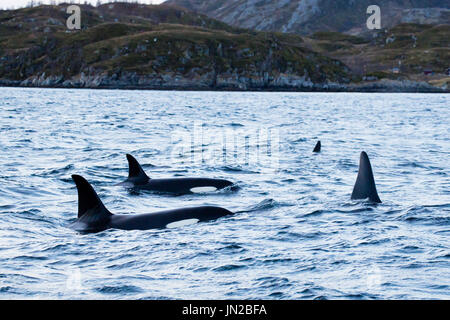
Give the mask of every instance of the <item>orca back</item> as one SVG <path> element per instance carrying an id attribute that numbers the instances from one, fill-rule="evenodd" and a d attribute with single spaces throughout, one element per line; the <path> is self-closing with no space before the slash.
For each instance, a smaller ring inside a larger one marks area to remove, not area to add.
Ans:
<path id="1" fill-rule="evenodd" d="M 180 194 L 184 194 L 209 191 L 209 192 L 225 188 L 234 184 L 229 181 L 221 179 L 201 178 L 176 178 L 156 179 L 152 179 L 148 177 L 137 160 L 132 155 L 128 154 L 126 155 L 129 165 L 129 175 L 127 180 L 119 184 L 120 185 L 128 186 L 132 188 L 135 188 L 163 193 Z"/>

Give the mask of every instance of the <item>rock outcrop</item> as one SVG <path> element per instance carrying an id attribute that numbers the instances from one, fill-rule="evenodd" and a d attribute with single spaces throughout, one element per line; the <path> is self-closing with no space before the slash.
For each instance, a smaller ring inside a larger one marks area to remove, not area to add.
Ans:
<path id="1" fill-rule="evenodd" d="M 449 2 L 438 0 L 379 0 L 375 2 L 371 0 L 275 0 L 268 1 L 263 0 L 168 0 L 166 4 L 173 4 L 199 12 L 234 26 L 258 30 L 286 32 L 308 35 L 318 31 L 326 31 L 347 32 L 355 34 L 367 31 L 365 25 L 368 16 L 366 12 L 368 6 L 375 4 L 381 8 L 382 28 L 390 28 L 402 22 L 417 23 L 431 23 L 435 24 L 448 23 L 449 19 L 448 10 L 450 6 Z"/>

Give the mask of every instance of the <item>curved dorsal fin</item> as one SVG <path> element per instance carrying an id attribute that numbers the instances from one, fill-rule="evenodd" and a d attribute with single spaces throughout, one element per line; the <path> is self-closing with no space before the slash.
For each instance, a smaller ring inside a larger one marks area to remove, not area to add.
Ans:
<path id="1" fill-rule="evenodd" d="M 352 194 L 351 199 L 364 199 L 368 198 L 371 202 L 381 203 L 380 199 L 377 192 L 374 178 L 370 161 L 366 152 L 362 151 L 360 156 L 359 169 L 357 178 Z"/>
<path id="2" fill-rule="evenodd" d="M 72 175 L 72 179 L 73 179 L 76 185 L 78 193 L 78 218 L 80 218 L 86 214 L 102 216 L 111 214 L 106 208 L 91 185 L 82 177 L 78 175 Z"/>
<path id="3" fill-rule="evenodd" d="M 313 151 L 314 152 L 320 152 L 321 150 L 321 141 L 319 140 L 316 145 Z"/>
<path id="4" fill-rule="evenodd" d="M 126 155 L 129 165 L 129 174 L 128 179 L 131 180 L 141 182 L 146 182 L 150 179 L 146 174 L 139 163 L 132 155 L 128 154 Z"/>

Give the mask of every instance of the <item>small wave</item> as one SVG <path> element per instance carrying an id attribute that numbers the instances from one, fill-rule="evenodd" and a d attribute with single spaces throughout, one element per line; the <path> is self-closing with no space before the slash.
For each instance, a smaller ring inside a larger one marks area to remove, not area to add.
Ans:
<path id="1" fill-rule="evenodd" d="M 350 262 L 346 260 L 335 260 L 337 261 L 333 261 L 332 264 L 335 265 L 349 264 Z"/>
<path id="2" fill-rule="evenodd" d="M 342 213 L 356 213 L 370 211 L 374 211 L 374 208 L 372 207 L 367 207 L 363 208 L 359 208 L 350 210 L 341 210 L 337 209 L 336 211 Z"/>
<path id="3" fill-rule="evenodd" d="M 404 221 L 413 223 L 420 222 L 431 225 L 441 225 L 448 226 L 450 223 L 450 217 L 424 217 L 412 216 L 402 218 Z"/>
<path id="4" fill-rule="evenodd" d="M 273 288 L 279 290 L 283 288 L 293 287 L 293 284 L 288 278 L 284 277 L 263 277 L 255 280 L 255 284 L 259 289 L 263 288 L 265 289 L 269 289 Z M 269 294 L 275 296 L 279 296 L 283 295 L 283 293 L 278 291 Z"/>
<path id="5" fill-rule="evenodd" d="M 405 162 L 398 164 L 398 167 L 404 167 L 421 168 L 426 168 L 426 166 L 417 162 Z"/>
<path id="6" fill-rule="evenodd" d="M 308 141 L 308 139 L 306 138 L 300 138 L 296 139 L 289 142 L 295 144 Z"/>
<path id="7" fill-rule="evenodd" d="M 229 265 L 224 265 L 213 269 L 213 271 L 222 272 L 227 271 L 231 271 L 239 269 L 246 268 L 246 267 L 247 266 L 243 265 L 227 264 Z"/>
<path id="8" fill-rule="evenodd" d="M 436 225 L 450 225 L 450 217 L 448 216 L 434 215 L 441 212 L 438 210 L 432 210 L 436 208 L 436 209 L 447 208 L 448 204 L 441 205 L 431 205 L 415 206 L 408 209 L 404 214 L 400 215 L 397 219 L 413 223 L 420 223 Z"/>
<path id="9" fill-rule="evenodd" d="M 96 288 L 95 290 L 101 293 L 107 294 L 132 293 L 139 293 L 144 291 L 140 288 L 132 285 L 124 285 L 122 286 L 105 286 Z"/>
<path id="10" fill-rule="evenodd" d="M 393 209 L 389 210 L 383 213 L 386 215 L 390 215 L 397 214 L 402 212 L 402 210 L 398 209 Z"/>
<path id="11" fill-rule="evenodd" d="M 0 210 L 6 210 L 15 208 L 15 205 L 10 205 L 10 204 L 8 205 L 0 205 Z"/>
<path id="12" fill-rule="evenodd" d="M 315 239 L 319 238 L 325 234 L 321 232 L 320 231 L 307 233 L 305 231 L 304 233 L 296 232 L 280 231 L 276 234 L 278 235 L 289 238 L 298 239 Z"/>
<path id="13" fill-rule="evenodd" d="M 450 287 L 449 285 L 445 285 L 444 284 L 440 285 L 432 285 L 431 284 L 430 289 L 439 290 L 444 290 L 448 291 Z"/>
<path id="14" fill-rule="evenodd" d="M 424 208 L 450 208 L 450 203 L 446 203 L 444 204 L 437 204 L 427 205 L 423 205 Z"/>
<path id="15" fill-rule="evenodd" d="M 63 174 L 64 174 L 69 171 L 71 171 L 74 169 L 74 165 L 70 164 L 60 168 L 54 169 L 47 171 L 46 171 L 39 173 L 35 173 L 31 175 L 34 176 L 45 177 L 52 176 L 57 176 Z"/>
<path id="16" fill-rule="evenodd" d="M 284 296 L 286 295 L 282 292 L 276 291 L 277 292 L 273 292 L 269 294 L 269 298 L 270 297 L 281 299 Z"/>
<path id="17" fill-rule="evenodd" d="M 422 263 L 417 262 L 413 262 L 403 266 L 401 266 L 401 268 L 410 269 L 419 269 L 424 267 L 425 265 Z"/>
<path id="18" fill-rule="evenodd" d="M 218 249 L 219 251 L 223 251 L 223 250 L 227 251 L 242 252 L 247 251 L 246 249 L 241 246 L 237 244 L 230 244 Z"/>
<path id="19" fill-rule="evenodd" d="M 240 123 L 232 122 L 233 123 L 229 123 L 228 126 L 233 127 L 244 127 L 246 126 Z"/>
<path id="20" fill-rule="evenodd" d="M 322 214 L 326 213 L 330 213 L 333 211 L 319 209 L 311 212 L 305 213 L 307 214 L 298 215 L 297 218 L 305 217 L 316 216 L 322 215 Z"/>
<path id="21" fill-rule="evenodd" d="M 174 298 L 173 297 L 161 296 L 150 296 L 148 297 L 139 298 L 136 300 L 174 300 Z"/>
<path id="22" fill-rule="evenodd" d="M 5 287 L 0 287 L 0 293 L 11 293 L 13 291 L 13 287 L 9 286 L 3 286 Z"/>
<path id="23" fill-rule="evenodd" d="M 379 239 L 365 240 L 358 243 L 358 246 L 377 245 L 390 242 L 392 240 L 389 238 L 385 238 L 383 239 Z"/>
<path id="24" fill-rule="evenodd" d="M 279 203 L 273 199 L 266 199 L 257 204 L 248 208 L 248 209 L 236 212 L 237 213 L 246 213 L 260 211 L 269 210 L 279 206 Z"/>
<path id="25" fill-rule="evenodd" d="M 288 258 L 268 258 L 270 259 L 265 259 L 262 261 L 264 265 L 271 264 L 280 264 L 289 263 L 287 264 L 298 261 L 298 259 Z"/>
<path id="26" fill-rule="evenodd" d="M 259 171 L 255 171 L 247 169 L 245 169 L 241 166 L 237 165 L 237 166 L 226 165 L 219 168 L 219 169 L 224 171 L 227 172 L 237 172 L 245 174 L 256 174 L 260 173 Z"/>
<path id="27" fill-rule="evenodd" d="M 210 269 L 206 267 L 199 267 L 201 268 L 197 268 L 192 271 L 195 272 L 202 272 L 202 273 L 207 271 Z"/>
<path id="28" fill-rule="evenodd" d="M 13 260 L 30 261 L 44 261 L 50 259 L 46 256 L 36 256 L 24 255 L 20 255 L 22 256 L 17 256 L 13 258 Z"/>
<path id="29" fill-rule="evenodd" d="M 42 252 L 56 252 L 61 251 L 68 247 L 68 245 L 66 244 L 56 244 L 42 249 Z"/>

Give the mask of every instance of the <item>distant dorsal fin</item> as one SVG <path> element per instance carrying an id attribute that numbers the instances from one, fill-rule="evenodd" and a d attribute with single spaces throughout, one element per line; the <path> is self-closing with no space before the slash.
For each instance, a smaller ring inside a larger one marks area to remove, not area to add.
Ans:
<path id="1" fill-rule="evenodd" d="M 128 179 L 131 180 L 139 182 L 146 182 L 150 179 L 146 174 L 139 163 L 132 155 L 128 154 L 126 155 L 129 165 L 129 174 Z"/>
<path id="2" fill-rule="evenodd" d="M 313 152 L 317 152 L 317 153 L 321 151 L 321 141 L 319 140 L 316 145 L 313 151 Z"/>
<path id="3" fill-rule="evenodd" d="M 78 193 L 78 219 L 85 223 L 89 228 L 96 227 L 100 228 L 107 220 L 112 215 L 104 205 L 91 185 L 82 177 L 78 175 L 72 175 L 72 179 L 73 179 L 76 185 Z"/>
<path id="4" fill-rule="evenodd" d="M 352 194 L 351 199 L 364 199 L 368 198 L 371 202 L 381 203 L 380 199 L 377 192 L 371 164 L 369 159 L 367 153 L 363 151 L 360 156 L 359 169 L 357 178 Z"/>

